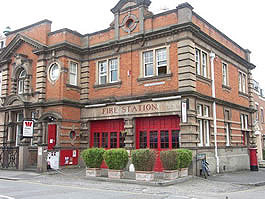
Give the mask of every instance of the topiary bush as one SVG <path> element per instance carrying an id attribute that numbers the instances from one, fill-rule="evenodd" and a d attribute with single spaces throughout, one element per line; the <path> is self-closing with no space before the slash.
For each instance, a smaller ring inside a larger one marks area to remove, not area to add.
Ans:
<path id="1" fill-rule="evenodd" d="M 124 149 L 113 149 L 105 151 L 103 157 L 109 169 L 119 170 L 123 170 L 126 166 L 128 162 L 129 158 L 128 156 L 128 152 Z"/>
<path id="2" fill-rule="evenodd" d="M 179 168 L 188 168 L 190 165 L 192 161 L 192 151 L 187 149 L 177 149 L 177 158 L 179 162 Z"/>
<path id="3" fill-rule="evenodd" d="M 131 154 L 131 159 L 136 171 L 151 171 L 153 170 L 156 159 L 156 153 L 154 150 L 148 149 L 139 149 L 137 150 L 133 150 Z"/>
<path id="4" fill-rule="evenodd" d="M 178 158 L 177 157 L 177 150 L 170 150 L 166 151 L 161 151 L 160 154 L 160 159 L 162 163 L 164 169 L 167 170 L 175 170 L 179 169 L 179 163 L 180 163 Z"/>
<path id="5" fill-rule="evenodd" d="M 84 150 L 81 154 L 81 155 L 87 167 L 92 168 L 100 168 L 101 165 L 103 160 L 103 155 L 105 151 L 103 148 L 91 148 Z"/>

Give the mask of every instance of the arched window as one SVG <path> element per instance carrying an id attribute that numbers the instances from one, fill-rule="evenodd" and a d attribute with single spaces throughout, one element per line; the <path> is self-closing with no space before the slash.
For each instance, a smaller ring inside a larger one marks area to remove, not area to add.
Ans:
<path id="1" fill-rule="evenodd" d="M 18 94 L 20 94 L 24 93 L 24 83 L 26 76 L 26 72 L 27 71 L 23 70 L 19 73 L 18 80 Z"/>

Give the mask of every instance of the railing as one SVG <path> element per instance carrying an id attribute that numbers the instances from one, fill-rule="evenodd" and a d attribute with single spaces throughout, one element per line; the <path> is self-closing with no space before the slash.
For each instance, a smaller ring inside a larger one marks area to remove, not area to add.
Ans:
<path id="1" fill-rule="evenodd" d="M 8 147 L 4 146 L 6 147 L 0 147 L 0 168 L 4 169 L 8 169 L 10 168 L 14 169 L 18 169 L 19 152 L 19 148 L 17 147 Z"/>

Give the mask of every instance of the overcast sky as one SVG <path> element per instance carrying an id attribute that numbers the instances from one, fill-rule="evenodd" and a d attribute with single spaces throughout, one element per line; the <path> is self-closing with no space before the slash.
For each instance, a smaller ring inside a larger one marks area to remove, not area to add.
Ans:
<path id="1" fill-rule="evenodd" d="M 265 90 L 265 64 L 263 60 L 263 46 L 265 43 L 265 29 L 264 25 L 265 15 L 265 1 L 261 0 L 210 0 L 153 0 L 149 10 L 157 13 L 163 9 L 174 9 L 179 3 L 188 2 L 194 7 L 194 11 L 241 46 L 252 51 L 251 58 L 251 62 L 257 66 L 253 73 L 255 78 Z M 8 25 L 13 30 L 29 25 L 44 19 L 48 19 L 52 21 L 52 31 L 63 28 L 67 28 L 78 31 L 82 34 L 90 33 L 104 29 L 109 27 L 109 25 L 113 20 L 113 15 L 110 11 L 120 0 L 98 0 L 94 1 L 90 0 L 47 0 L 43 1 L 29 0 L 3 0 L 0 4 L 1 9 L 0 14 L 0 32 Z"/>

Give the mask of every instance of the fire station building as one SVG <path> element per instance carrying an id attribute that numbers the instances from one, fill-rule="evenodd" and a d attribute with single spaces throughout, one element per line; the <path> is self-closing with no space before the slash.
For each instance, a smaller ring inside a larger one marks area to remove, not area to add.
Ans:
<path id="1" fill-rule="evenodd" d="M 196 157 L 200 154 L 206 154 L 212 172 L 249 169 L 249 148 L 255 148 L 255 142 L 252 123 L 254 115 L 253 86 L 251 71 L 255 67 L 250 61 L 250 51 L 241 47 L 193 11 L 193 7 L 187 3 L 181 4 L 174 9 L 154 15 L 149 9 L 151 0 L 120 0 L 111 11 L 114 15 L 109 28 L 93 33 L 83 35 L 75 31 L 64 29 L 51 32 L 51 21 L 45 20 L 6 34 L 5 47 L 0 52 L 1 94 L 0 121 L 0 141 L 2 148 L 12 148 L 18 152 L 18 168 L 36 167 L 41 171 L 44 167 L 44 158 L 46 151 L 50 152 L 50 158 L 59 154 L 59 167 L 80 164 L 80 151 L 88 147 L 117 148 L 124 147 L 129 150 L 143 148 L 150 148 L 158 151 L 179 148 L 188 148 L 193 150 L 194 159 L 191 171 L 198 175 Z M 34 121 L 33 137 L 23 137 L 23 121 Z M 158 160 L 155 167 L 156 172 L 162 170 L 161 164 Z"/>

